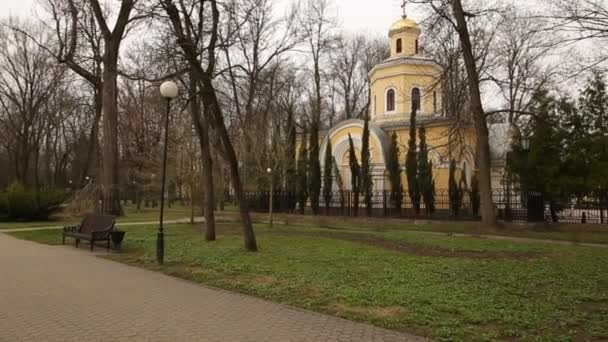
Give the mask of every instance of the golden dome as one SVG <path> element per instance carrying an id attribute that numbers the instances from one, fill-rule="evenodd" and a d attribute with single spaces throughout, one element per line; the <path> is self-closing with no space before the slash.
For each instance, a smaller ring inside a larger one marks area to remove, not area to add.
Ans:
<path id="1" fill-rule="evenodd" d="M 412 29 L 419 30 L 419 27 L 417 22 L 411 19 L 406 17 L 402 17 L 402 19 L 401 19 L 396 22 L 391 26 L 389 31 L 389 35 L 391 35 L 395 32 L 396 32 L 407 29 Z"/>

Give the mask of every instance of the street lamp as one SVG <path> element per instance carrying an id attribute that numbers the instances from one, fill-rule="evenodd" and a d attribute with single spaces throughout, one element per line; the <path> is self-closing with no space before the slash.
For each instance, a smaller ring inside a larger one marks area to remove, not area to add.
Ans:
<path id="1" fill-rule="evenodd" d="M 156 250 L 156 255 L 157 263 L 162 265 L 164 261 L 164 229 L 163 225 L 164 213 L 164 205 L 165 189 L 166 177 L 167 155 L 168 139 L 169 119 L 169 115 L 171 107 L 171 100 L 175 98 L 178 94 L 178 88 L 177 84 L 171 81 L 164 81 L 160 87 L 160 93 L 163 98 L 167 100 L 165 120 L 165 127 L 163 160 L 161 188 L 159 228 L 158 227 Z"/>
<path id="2" fill-rule="evenodd" d="M 272 169 L 268 167 L 266 171 L 270 178 L 270 189 L 269 208 L 269 227 L 272 228 L 273 226 L 273 184 Z"/>

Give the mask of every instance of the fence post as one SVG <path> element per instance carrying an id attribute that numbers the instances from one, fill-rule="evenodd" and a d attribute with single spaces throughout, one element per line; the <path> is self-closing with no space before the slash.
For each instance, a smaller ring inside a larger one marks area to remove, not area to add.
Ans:
<path id="1" fill-rule="evenodd" d="M 348 192 L 348 216 L 352 216 L 352 192 L 350 189 Z"/>
<path id="2" fill-rule="evenodd" d="M 383 190 L 383 207 L 384 217 L 388 216 L 387 215 L 387 190 Z"/>

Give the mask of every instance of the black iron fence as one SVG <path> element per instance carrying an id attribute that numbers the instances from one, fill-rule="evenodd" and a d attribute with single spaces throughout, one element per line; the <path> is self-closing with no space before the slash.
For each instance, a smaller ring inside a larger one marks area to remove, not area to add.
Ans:
<path id="1" fill-rule="evenodd" d="M 352 191 L 333 191 L 327 203 L 322 193 L 319 199 L 319 207 L 318 214 L 324 215 L 353 217 L 358 216 L 403 218 L 459 220 L 480 220 L 479 206 L 480 200 L 466 192 L 461 195 L 458 200 L 452 201 L 448 190 L 439 190 L 435 192 L 433 204 L 427 207 L 421 198 L 419 205 L 414 204 L 407 193 L 401 194 L 401 208 L 396 206 L 394 196 L 390 191 L 373 191 L 367 207 L 364 194 L 359 194 L 357 199 Z M 492 195 L 497 217 L 502 220 L 517 222 L 532 222 L 549 221 L 567 223 L 590 223 L 599 224 L 608 223 L 608 203 L 602 203 L 590 199 L 586 200 L 575 200 L 547 203 L 541 193 L 531 191 L 526 193 L 514 191 L 510 192 L 502 191 L 494 191 Z M 303 209 L 299 204 L 296 194 L 292 192 L 273 191 L 273 211 L 281 213 L 312 213 L 311 204 L 308 200 Z M 258 212 L 268 212 L 270 203 L 270 192 L 247 192 L 246 196 L 248 200 L 249 209 Z"/>

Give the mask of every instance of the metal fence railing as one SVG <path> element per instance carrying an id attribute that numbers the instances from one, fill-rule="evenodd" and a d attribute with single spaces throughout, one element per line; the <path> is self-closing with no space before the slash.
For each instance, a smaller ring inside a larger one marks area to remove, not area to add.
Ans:
<path id="1" fill-rule="evenodd" d="M 452 201 L 448 190 L 437 190 L 429 207 L 421 197 L 419 206 L 414 205 L 406 191 L 401 196 L 401 208 L 395 205 L 394 195 L 389 191 L 375 191 L 371 193 L 369 209 L 366 205 L 365 196 L 360 193 L 357 198 L 351 190 L 344 191 L 332 191 L 327 203 L 322 193 L 319 199 L 319 207 L 318 214 L 333 216 L 345 216 L 349 217 L 358 216 L 404 218 L 459 220 L 479 220 L 479 198 L 467 192 L 461 193 L 460 200 Z M 508 192 L 499 190 L 493 192 L 492 196 L 497 216 L 500 220 L 519 222 L 529 222 L 548 221 L 568 223 L 584 223 L 603 224 L 608 223 L 608 203 L 590 200 L 584 201 L 570 201 L 566 203 L 548 203 L 543 200 L 542 194 L 535 192 L 526 193 L 515 191 Z M 299 207 L 297 193 L 278 191 L 273 193 L 273 211 L 281 213 L 312 213 L 309 198 L 304 208 Z M 270 202 L 270 191 L 246 192 L 249 209 L 256 212 L 268 212 Z"/>

